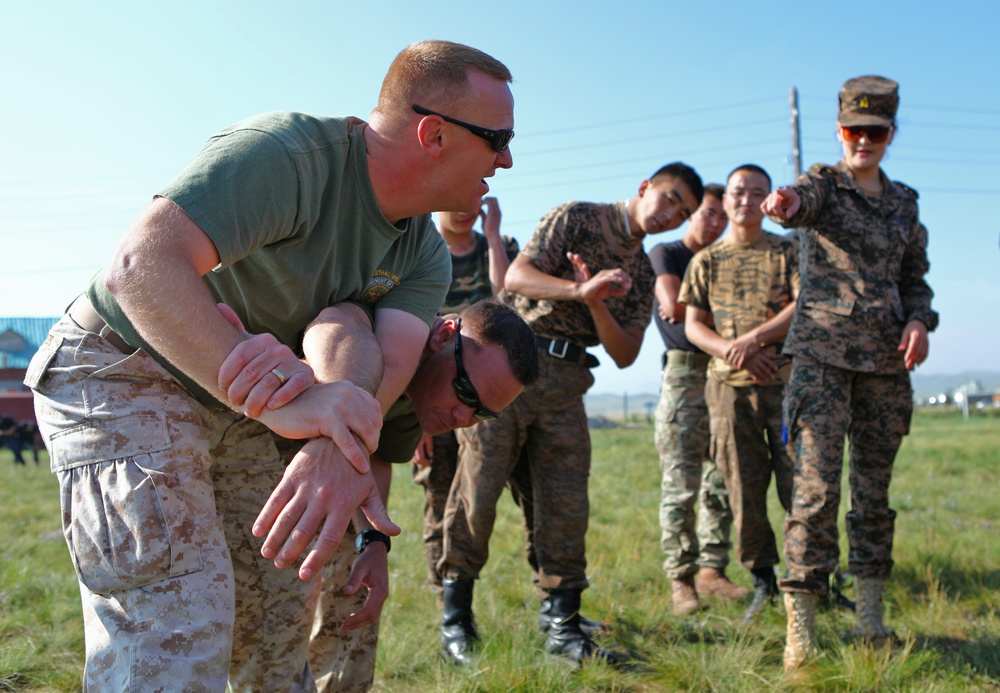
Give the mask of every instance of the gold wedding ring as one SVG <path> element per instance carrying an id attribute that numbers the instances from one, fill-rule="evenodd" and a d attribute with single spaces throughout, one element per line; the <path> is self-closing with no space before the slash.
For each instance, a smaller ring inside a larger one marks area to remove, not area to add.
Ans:
<path id="1" fill-rule="evenodd" d="M 279 380 L 282 385 L 284 385 L 286 381 L 286 378 L 282 372 L 277 368 L 273 368 L 271 371 Z"/>

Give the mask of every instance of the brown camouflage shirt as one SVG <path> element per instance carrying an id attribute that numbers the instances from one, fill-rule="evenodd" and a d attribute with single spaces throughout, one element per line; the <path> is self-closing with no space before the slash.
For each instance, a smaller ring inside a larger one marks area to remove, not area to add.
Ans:
<path id="1" fill-rule="evenodd" d="M 569 202 L 548 212 L 541 220 L 533 236 L 522 251 L 541 272 L 571 281 L 575 278 L 573 268 L 566 256 L 567 252 L 579 253 L 593 275 L 604 269 L 623 268 L 632 279 L 632 287 L 625 296 L 610 298 L 605 301 L 610 312 L 624 329 L 645 330 L 651 320 L 654 276 L 652 267 L 639 239 L 631 236 L 625 224 L 625 203 L 604 204 Z M 589 310 L 583 302 L 538 300 L 511 293 L 516 309 L 538 336 L 554 339 L 564 339 L 581 346 L 599 345 L 597 331 Z"/>
<path id="2" fill-rule="evenodd" d="M 721 241 L 696 253 L 688 267 L 677 300 L 710 313 L 717 333 L 727 341 L 739 338 L 773 317 L 797 297 L 799 290 L 798 245 L 794 239 L 764 231 L 756 241 L 748 244 L 735 242 L 731 233 Z M 716 380 L 737 387 L 744 387 L 755 383 L 748 371 L 737 368 L 720 357 L 712 356 L 707 373 Z M 786 382 L 790 364 L 788 357 L 780 355 L 778 345 L 770 345 L 766 350 L 778 368 L 778 376 L 769 385 L 778 385 Z"/>
<path id="3" fill-rule="evenodd" d="M 905 372 L 903 352 L 896 350 L 905 324 L 912 320 L 922 321 L 930 332 L 938 325 L 938 315 L 931 307 L 932 291 L 924 278 L 929 268 L 926 250 L 928 232 L 918 219 L 917 193 L 903 184 L 889 180 L 880 170 L 884 194 L 878 199 L 868 198 L 855 184 L 843 160 L 833 167 L 817 163 L 793 185 L 801 200 L 800 210 L 782 225 L 798 228 L 802 289 L 796 314 L 786 341 L 785 352 L 844 369 L 884 374 Z"/>

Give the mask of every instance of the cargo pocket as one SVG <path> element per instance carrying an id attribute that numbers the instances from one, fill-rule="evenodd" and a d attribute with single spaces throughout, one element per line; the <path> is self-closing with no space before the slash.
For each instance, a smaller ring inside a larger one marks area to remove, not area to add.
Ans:
<path id="1" fill-rule="evenodd" d="M 26 386 L 32 390 L 44 394 L 45 392 L 41 385 L 49 366 L 63 343 L 63 338 L 49 333 L 44 341 L 30 362 L 23 381 Z"/>
<path id="2" fill-rule="evenodd" d="M 63 529 L 79 580 L 93 593 L 102 594 L 133 588 L 200 570 L 203 563 L 196 542 L 197 533 L 196 518 L 166 482 L 167 477 L 152 469 L 156 454 L 170 448 L 170 441 L 162 415 L 154 413 L 139 413 L 108 421 L 91 421 L 63 431 L 53 437 L 54 470 L 59 476 L 62 489 Z"/>

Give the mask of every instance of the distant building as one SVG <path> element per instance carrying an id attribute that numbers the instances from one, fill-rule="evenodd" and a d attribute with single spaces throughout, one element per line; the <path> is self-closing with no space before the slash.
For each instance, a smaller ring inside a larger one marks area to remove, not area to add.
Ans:
<path id="1" fill-rule="evenodd" d="M 0 413 L 14 418 L 19 421 L 34 419 L 32 394 L 22 383 L 28 364 L 44 340 L 52 326 L 57 322 L 59 318 L 0 318 Z"/>

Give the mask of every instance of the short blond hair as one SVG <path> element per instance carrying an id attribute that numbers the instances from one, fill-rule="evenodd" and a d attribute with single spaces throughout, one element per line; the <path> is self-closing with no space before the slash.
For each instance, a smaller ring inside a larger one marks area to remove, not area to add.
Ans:
<path id="1" fill-rule="evenodd" d="M 469 71 L 475 70 L 495 79 L 508 83 L 513 80 L 509 69 L 498 60 L 479 50 L 462 44 L 439 40 L 428 40 L 409 45 L 399 53 L 393 61 L 383 81 L 376 110 L 384 117 L 393 120 L 409 117 L 412 105 L 417 104 L 433 110 L 444 109 L 465 97 Z"/>

